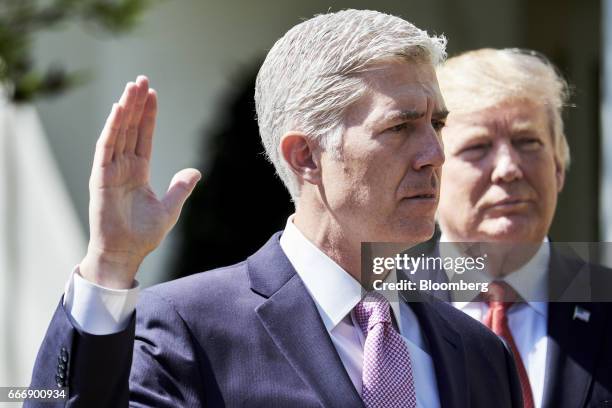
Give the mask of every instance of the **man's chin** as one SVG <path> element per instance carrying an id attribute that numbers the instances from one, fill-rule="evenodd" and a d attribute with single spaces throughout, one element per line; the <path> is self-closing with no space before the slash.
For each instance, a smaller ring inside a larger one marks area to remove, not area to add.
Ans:
<path id="1" fill-rule="evenodd" d="M 398 231 L 396 231 L 395 238 L 391 242 L 397 242 L 417 244 L 428 240 L 433 236 L 435 229 L 435 221 L 432 219 L 421 219 L 408 223 L 402 223 Z"/>
<path id="2" fill-rule="evenodd" d="M 480 228 L 479 240 L 485 242 L 512 242 L 516 243 L 523 242 L 528 242 L 532 237 L 532 227 L 525 219 L 519 220 L 506 217 L 502 219 L 493 220 L 488 222 Z"/>

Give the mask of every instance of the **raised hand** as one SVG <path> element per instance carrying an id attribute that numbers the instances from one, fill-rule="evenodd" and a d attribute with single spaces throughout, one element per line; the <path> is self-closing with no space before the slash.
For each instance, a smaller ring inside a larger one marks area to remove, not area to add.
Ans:
<path id="1" fill-rule="evenodd" d="M 178 219 L 182 206 L 202 175 L 195 169 L 184 169 L 174 176 L 164 197 L 158 200 L 150 185 L 150 165 L 153 136 L 157 111 L 157 96 L 154 90 L 149 88 L 147 77 L 139 76 L 135 82 L 128 83 L 118 103 L 114 104 L 97 142 L 89 185 L 90 197 L 89 212 L 90 238 L 87 254 L 79 266 L 82 277 L 100 285 L 113 288 L 131 288 L 138 268 L 145 256 L 156 248 Z"/>

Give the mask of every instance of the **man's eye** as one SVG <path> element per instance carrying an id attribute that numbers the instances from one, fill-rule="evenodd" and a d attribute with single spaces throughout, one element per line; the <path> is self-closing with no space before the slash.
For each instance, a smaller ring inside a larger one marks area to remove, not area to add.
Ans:
<path id="1" fill-rule="evenodd" d="M 387 131 L 394 132 L 399 132 L 405 130 L 407 127 L 407 123 L 405 122 L 389 128 L 388 127 Z"/>
<path id="2" fill-rule="evenodd" d="M 519 139 L 514 142 L 515 146 L 516 146 L 522 150 L 527 151 L 533 151 L 539 149 L 539 148 L 542 144 L 540 140 L 535 138 L 522 138 L 524 139 Z"/>
<path id="3" fill-rule="evenodd" d="M 440 132 L 445 125 L 445 122 L 442 120 L 432 120 L 432 126 L 436 132 Z"/>
<path id="4" fill-rule="evenodd" d="M 470 161 L 474 161 L 479 160 L 485 157 L 491 145 L 490 143 L 479 143 L 472 145 L 468 146 L 462 149 L 459 154 L 464 160 Z"/>
<path id="5" fill-rule="evenodd" d="M 464 149 L 464 151 L 478 151 L 483 150 L 491 146 L 490 145 L 490 144 L 485 143 L 482 143 L 470 146 L 469 146 Z"/>

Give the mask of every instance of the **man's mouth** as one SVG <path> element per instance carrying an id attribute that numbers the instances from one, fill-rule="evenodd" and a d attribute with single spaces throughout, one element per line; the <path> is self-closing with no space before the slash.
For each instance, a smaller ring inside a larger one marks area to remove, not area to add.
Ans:
<path id="1" fill-rule="evenodd" d="M 500 200 L 487 205 L 487 208 L 494 210 L 517 210 L 526 207 L 532 201 L 524 198 L 508 198 L 506 199 Z"/>
<path id="2" fill-rule="evenodd" d="M 494 206 L 505 205 L 511 205 L 527 203 L 528 201 L 529 200 L 519 198 L 515 198 L 513 199 L 505 199 L 497 202 L 493 204 Z"/>
<path id="3" fill-rule="evenodd" d="M 437 193 L 435 192 L 421 192 L 423 193 L 416 194 L 406 197 L 406 199 L 417 199 L 428 200 L 432 200 L 437 198 Z"/>

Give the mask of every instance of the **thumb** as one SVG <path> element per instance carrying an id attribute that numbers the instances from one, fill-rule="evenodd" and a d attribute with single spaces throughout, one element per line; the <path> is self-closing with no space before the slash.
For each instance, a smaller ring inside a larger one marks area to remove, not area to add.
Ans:
<path id="1" fill-rule="evenodd" d="M 180 170 L 175 174 L 170 183 L 168 190 L 162 200 L 164 205 L 176 220 L 179 215 L 183 205 L 195 187 L 197 183 L 201 178 L 201 174 L 198 170 L 191 168 Z"/>

